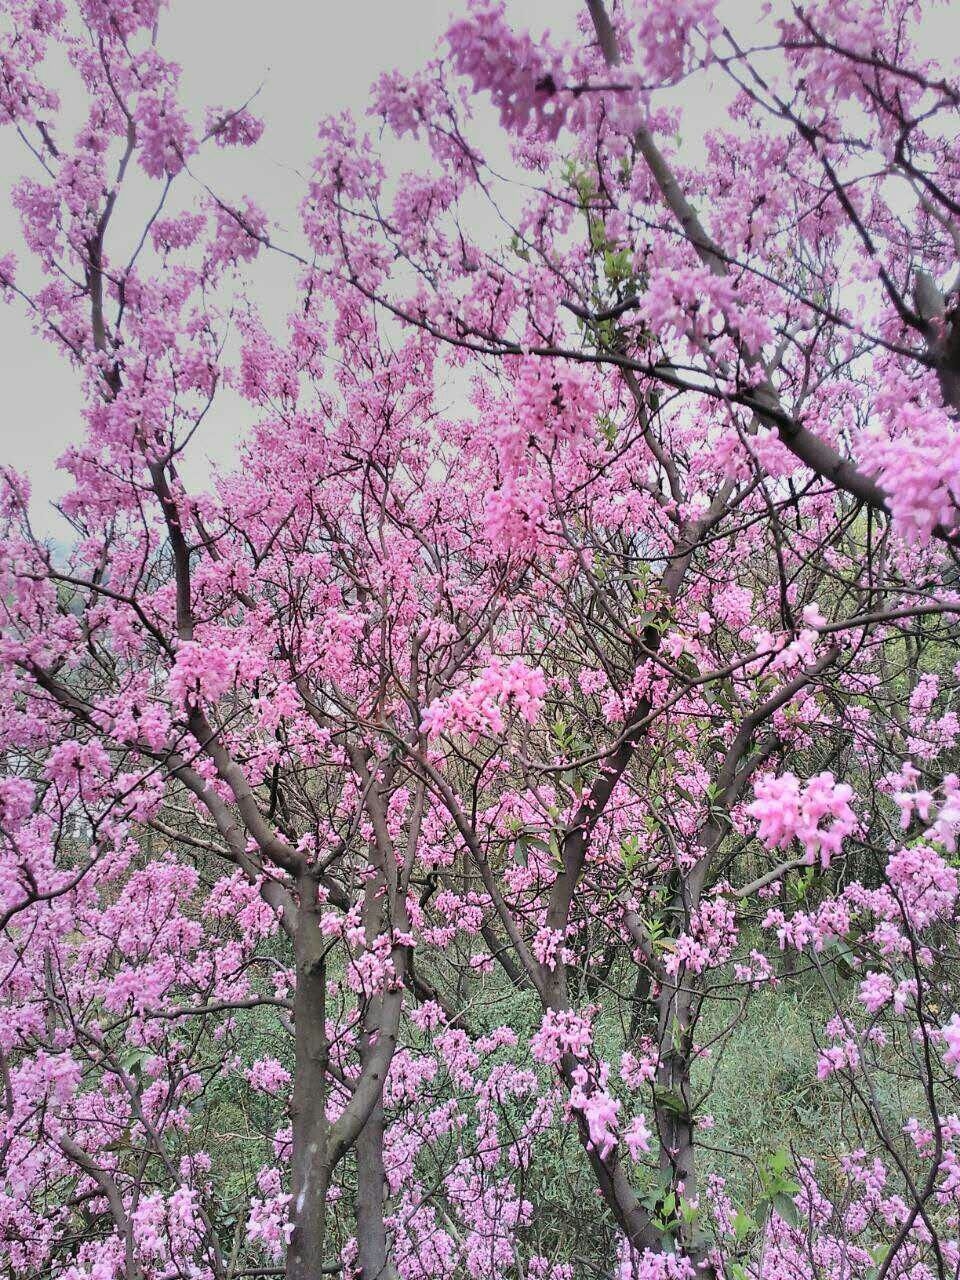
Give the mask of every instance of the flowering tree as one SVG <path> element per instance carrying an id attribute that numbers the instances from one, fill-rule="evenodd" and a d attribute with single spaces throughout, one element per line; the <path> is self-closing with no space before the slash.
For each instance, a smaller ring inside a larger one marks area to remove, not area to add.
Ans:
<path id="1" fill-rule="evenodd" d="M 67 555 L 34 534 L 26 479 L 9 469 L 3 480 L 0 1041 L 4 1105 L 0 1248 L 8 1274 L 90 1280 L 344 1275 L 427 1278 L 946 1277 L 960 1268 L 960 1027 L 955 743 L 960 366 L 957 80 L 918 52 L 924 8 L 911 0 L 814 3 L 754 14 L 710 0 L 585 6 L 580 32 L 563 44 L 516 29 L 498 4 L 466 5 L 437 58 L 412 80 L 388 74 L 373 88 L 370 131 L 347 117 L 323 122 L 297 241 L 286 243 L 252 199 L 238 206 L 201 181 L 205 149 L 257 145 L 263 126 L 244 105 L 197 111 L 180 100 L 157 0 L 2 0 L 0 108 L 33 164 L 13 190 L 25 251 L 0 261 L 3 291 L 78 370 L 86 430 L 62 460 L 73 487 L 61 506 L 76 535 Z M 742 1029 L 789 1003 L 805 1024 L 807 1089 L 830 1127 L 781 1137 L 769 1113 L 711 1115 L 712 1099 L 777 1066 Z M 181 473 L 217 398 L 243 412 L 234 465 L 191 493 Z M 297 263 L 287 331 L 270 334 L 244 284 L 251 260 Z M 122 224 L 131 183 L 154 198 L 145 224 Z M 67 76 L 87 104 L 78 127 L 56 93 Z M 393 136 L 420 157 L 411 173 L 386 167 Z M 716 105 L 710 130 L 689 137 L 697 94 Z"/>

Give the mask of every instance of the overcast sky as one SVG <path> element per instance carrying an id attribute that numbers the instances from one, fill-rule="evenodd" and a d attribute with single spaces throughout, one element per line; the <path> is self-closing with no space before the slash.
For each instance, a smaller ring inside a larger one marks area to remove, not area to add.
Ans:
<path id="1" fill-rule="evenodd" d="M 268 124 L 263 140 L 252 151 L 212 149 L 202 157 L 203 176 L 235 196 L 248 191 L 269 214 L 293 220 L 316 144 L 316 123 L 322 116 L 344 109 L 364 112 L 370 85 L 384 69 L 414 70 L 430 56 L 451 15 L 466 8 L 462 0 L 215 0 L 172 0 L 161 21 L 160 51 L 183 67 L 182 99 L 196 115 L 207 105 L 237 105 L 261 87 L 253 108 Z M 48 505 L 67 488 L 54 463 L 67 444 L 82 437 L 77 374 L 52 347 L 33 334 L 21 305 L 0 306 L 0 368 L 3 377 L 0 416 L 0 460 L 30 475 L 33 492 L 32 515 L 39 532 L 63 537 L 68 530 Z M 12 249 L 23 262 L 18 222 L 9 205 L 9 186 L 19 175 L 31 173 L 28 156 L 10 130 L 0 130 L 0 255 Z M 204 426 L 187 480 L 202 481 L 204 455 L 226 461 L 238 425 L 232 417 L 240 407 L 235 400 Z M 518 25 L 571 32 L 579 0 L 509 0 Z M 258 272 L 257 297 L 275 317 L 285 314 L 292 300 L 290 281 L 272 257 L 269 271 Z M 144 222 L 136 217 L 137 192 L 118 208 L 116 233 L 138 234 Z"/>

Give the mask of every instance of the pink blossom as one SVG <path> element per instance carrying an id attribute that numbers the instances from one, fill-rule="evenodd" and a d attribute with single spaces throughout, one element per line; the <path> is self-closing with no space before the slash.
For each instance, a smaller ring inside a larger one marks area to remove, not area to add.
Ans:
<path id="1" fill-rule="evenodd" d="M 843 839 L 856 829 L 857 823 L 849 802 L 853 795 L 852 788 L 847 784 L 835 782 L 832 774 L 823 771 L 803 786 L 792 773 L 786 773 L 777 778 L 769 776 L 758 781 L 754 788 L 755 798 L 747 807 L 747 813 L 758 821 L 758 838 L 769 848 L 786 848 L 795 837 L 801 842 L 806 862 L 813 863 L 818 855 L 824 868 L 841 850 Z M 823 825 L 824 819 L 829 819 L 829 825 Z"/>

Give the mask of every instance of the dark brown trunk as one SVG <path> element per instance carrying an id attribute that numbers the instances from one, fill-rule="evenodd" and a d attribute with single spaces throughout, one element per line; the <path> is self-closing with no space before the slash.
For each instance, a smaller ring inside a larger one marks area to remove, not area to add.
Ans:
<path id="1" fill-rule="evenodd" d="M 324 1263 L 325 1213 L 330 1174 L 327 1154 L 326 1081 L 329 1048 L 325 1032 L 325 1008 L 326 982 L 323 939 L 318 926 L 317 882 L 307 873 L 301 877 L 298 922 L 295 941 L 296 963 L 296 987 L 294 995 L 295 1069 L 291 1111 L 292 1128 L 291 1217 L 293 1228 L 286 1262 L 286 1280 L 319 1280 Z"/>
<path id="2" fill-rule="evenodd" d="M 382 1102 L 378 1100 L 356 1141 L 357 1177 L 356 1226 L 358 1250 L 358 1265 L 360 1280 L 395 1280 L 397 1274 L 391 1258 L 384 1216 L 386 1181 L 383 1152 L 384 1116 Z"/>
<path id="3" fill-rule="evenodd" d="M 656 1080 L 657 1101 L 655 1115 L 660 1143 L 660 1164 L 662 1169 L 670 1170 L 673 1190 L 689 1199 L 696 1195 L 696 1176 L 691 1079 L 692 1033 L 695 1011 L 695 994 L 689 990 L 690 975 L 681 974 L 679 981 L 685 986 L 664 986 L 659 1001 L 660 1020 L 659 1031 L 660 1054 Z"/>
<path id="4" fill-rule="evenodd" d="M 384 1220 L 385 1176 L 383 1146 L 385 1121 L 382 1099 L 382 1088 L 392 1055 L 377 1069 L 375 1059 L 384 1049 L 385 1017 L 388 1007 L 382 996 L 376 996 L 368 1002 L 363 1019 L 363 1033 L 359 1044 L 362 1075 L 376 1074 L 378 1086 L 372 1091 L 369 1112 L 356 1137 L 357 1187 L 355 1214 L 359 1280 L 392 1280 L 396 1273 L 392 1265 Z M 367 944 L 372 944 L 389 922 L 384 918 L 386 878 L 381 874 L 369 879 L 365 887 L 362 916 Z M 374 850 L 373 863 L 381 873 L 386 869 L 382 852 Z"/>

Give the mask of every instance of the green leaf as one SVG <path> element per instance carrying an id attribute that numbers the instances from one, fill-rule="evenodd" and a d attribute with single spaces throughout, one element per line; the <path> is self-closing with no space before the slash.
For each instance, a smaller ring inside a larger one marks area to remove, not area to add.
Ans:
<path id="1" fill-rule="evenodd" d="M 739 1209 L 733 1221 L 733 1228 L 735 1237 L 738 1242 L 742 1241 L 750 1232 L 756 1228 L 756 1221 L 743 1211 Z"/>
<path id="2" fill-rule="evenodd" d="M 655 1101 L 658 1106 L 681 1116 L 685 1116 L 687 1111 L 686 1103 L 678 1090 L 656 1088 L 655 1093 Z"/>
<path id="3" fill-rule="evenodd" d="M 774 1211 L 788 1224 L 795 1227 L 799 1225 L 799 1214 L 793 1199 L 782 1193 L 778 1193 L 773 1196 L 772 1203 Z"/>
<path id="4" fill-rule="evenodd" d="M 135 1048 L 130 1048 L 120 1059 L 120 1064 L 124 1071 L 140 1074 L 145 1060 L 150 1056 L 146 1050 Z"/>

